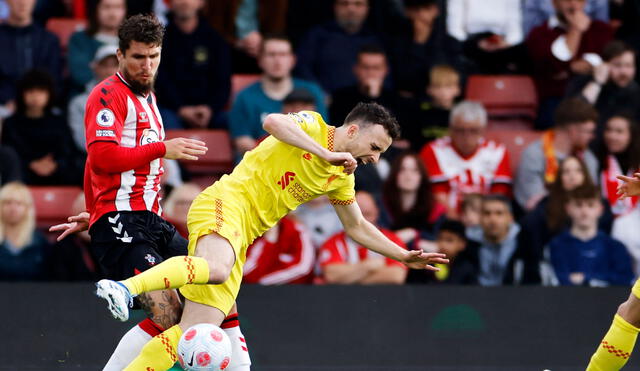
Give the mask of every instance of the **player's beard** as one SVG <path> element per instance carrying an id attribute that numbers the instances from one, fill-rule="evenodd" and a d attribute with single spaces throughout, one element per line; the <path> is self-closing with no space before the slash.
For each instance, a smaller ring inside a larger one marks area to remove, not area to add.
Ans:
<path id="1" fill-rule="evenodd" d="M 157 75 L 154 75 L 150 82 L 145 84 L 140 82 L 130 75 L 126 69 L 124 71 L 124 76 L 132 91 L 137 94 L 142 95 L 147 95 L 153 90 L 155 81 Z"/>

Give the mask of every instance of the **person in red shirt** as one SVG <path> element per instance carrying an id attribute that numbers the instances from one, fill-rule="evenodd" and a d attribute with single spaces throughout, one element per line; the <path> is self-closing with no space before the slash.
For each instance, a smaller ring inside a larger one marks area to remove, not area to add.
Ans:
<path id="1" fill-rule="evenodd" d="M 473 193 L 484 194 L 500 193 L 510 198 L 511 194 L 512 173 L 510 169 L 508 152 L 504 145 L 484 138 L 484 134 L 487 124 L 487 114 L 484 108 L 480 103 L 469 101 L 464 101 L 453 107 L 450 118 L 449 135 L 426 144 L 422 149 L 420 155 L 427 169 L 435 199 L 439 203 L 447 207 L 447 216 L 454 219 L 458 218 L 459 206 L 465 194 Z"/>
<path id="2" fill-rule="evenodd" d="M 361 246 L 347 236 L 344 231 L 331 237 L 319 250 L 319 261 L 324 281 L 329 284 L 404 284 L 407 274 L 407 269 L 402 263 L 385 257 Z M 374 199 L 369 193 L 359 190 L 356 194 L 356 201 L 360 207 L 365 219 L 375 225 L 378 221 L 379 211 Z M 380 227 L 381 232 L 388 238 L 400 247 L 407 248 L 401 239 L 392 232 Z"/>
<path id="3" fill-rule="evenodd" d="M 265 285 L 290 284 L 308 284 L 313 282 L 313 271 L 316 252 L 309 235 L 302 224 L 290 217 L 285 217 L 274 227 L 269 230 L 262 236 L 255 240 L 248 249 L 243 278 L 244 283 L 257 283 Z"/>

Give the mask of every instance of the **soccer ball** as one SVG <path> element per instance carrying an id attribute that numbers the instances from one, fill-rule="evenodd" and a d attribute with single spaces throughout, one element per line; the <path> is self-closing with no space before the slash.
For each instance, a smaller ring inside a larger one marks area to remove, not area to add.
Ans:
<path id="1" fill-rule="evenodd" d="M 181 365 L 185 370 L 194 371 L 221 371 L 226 369 L 229 364 L 232 352 L 231 341 L 224 331 L 220 328 L 212 324 L 202 323 L 193 326 L 183 333 L 178 344 L 178 358 Z"/>

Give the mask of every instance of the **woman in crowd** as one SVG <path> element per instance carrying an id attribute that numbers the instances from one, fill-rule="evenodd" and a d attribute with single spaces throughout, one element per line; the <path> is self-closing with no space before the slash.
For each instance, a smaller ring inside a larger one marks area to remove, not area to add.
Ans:
<path id="1" fill-rule="evenodd" d="M 20 182 L 9 182 L 0 189 L 0 280 L 35 280 L 45 277 L 45 261 L 48 245 L 45 239 L 35 228 L 35 210 L 32 197 L 28 188 Z"/>
<path id="2" fill-rule="evenodd" d="M 625 114 L 617 114 L 608 119 L 605 125 L 603 136 L 597 139 L 595 153 L 598 158 L 600 167 L 599 177 L 603 197 L 608 200 L 612 211 L 615 216 L 627 214 L 634 208 L 638 201 L 638 197 L 628 197 L 621 201 L 616 193 L 619 182 L 616 176 L 621 175 L 633 176 L 638 170 L 640 162 L 640 140 L 638 126 L 633 118 Z"/>
<path id="3" fill-rule="evenodd" d="M 569 220 L 565 210 L 568 192 L 582 186 L 594 186 L 593 182 L 583 161 L 576 157 L 570 156 L 561 161 L 556 179 L 549 188 L 549 195 L 542 199 L 533 210 L 523 217 L 520 223 L 521 231 L 518 237 L 518 249 L 513 259 L 521 259 L 524 264 L 522 276 L 516 280 L 526 284 L 536 284 L 547 278 L 544 269 L 544 265 L 539 264 L 543 261 L 545 247 L 553 237 L 568 226 Z M 611 229 L 613 218 L 608 202 L 603 199 L 604 209 L 599 225 L 600 229 L 609 233 Z M 510 277 L 507 282 L 515 278 Z"/>
<path id="4" fill-rule="evenodd" d="M 78 93 L 84 90 L 86 85 L 92 80 L 93 74 L 90 65 L 99 47 L 107 44 L 118 45 L 118 41 L 117 30 L 126 15 L 126 0 L 94 0 L 87 2 L 88 14 L 88 26 L 86 30 L 78 31 L 71 36 L 68 47 L 68 59 L 69 69 L 73 85 L 74 92 Z"/>

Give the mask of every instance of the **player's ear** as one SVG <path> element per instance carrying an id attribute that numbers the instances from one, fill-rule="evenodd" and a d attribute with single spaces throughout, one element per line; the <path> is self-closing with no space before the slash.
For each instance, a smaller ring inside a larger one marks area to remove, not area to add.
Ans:
<path id="1" fill-rule="evenodd" d="M 356 124 L 350 124 L 347 130 L 347 134 L 349 139 L 353 139 L 358 134 L 359 130 L 359 126 Z"/>
<path id="2" fill-rule="evenodd" d="M 119 63 L 120 64 L 124 58 L 124 53 L 122 52 L 120 48 L 118 48 L 116 52 L 117 59 Z"/>

